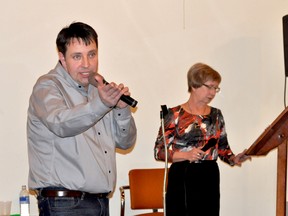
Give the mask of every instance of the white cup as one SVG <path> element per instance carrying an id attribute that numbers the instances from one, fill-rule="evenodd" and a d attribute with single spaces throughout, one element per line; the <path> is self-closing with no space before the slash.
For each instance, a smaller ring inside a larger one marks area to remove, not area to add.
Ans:
<path id="1" fill-rule="evenodd" d="M 11 207 L 12 201 L 7 201 L 3 202 L 5 201 L 0 201 L 0 216 L 10 216 Z"/>

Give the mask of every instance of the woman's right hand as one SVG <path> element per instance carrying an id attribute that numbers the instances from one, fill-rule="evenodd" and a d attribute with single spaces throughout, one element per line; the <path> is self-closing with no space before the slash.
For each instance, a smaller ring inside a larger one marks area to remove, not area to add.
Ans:
<path id="1" fill-rule="evenodd" d="M 177 162 L 184 161 L 188 160 L 190 163 L 195 162 L 202 159 L 204 155 L 205 151 L 204 153 L 200 148 L 194 148 L 187 150 L 187 149 L 183 151 L 175 152 L 173 156 L 173 162 Z"/>

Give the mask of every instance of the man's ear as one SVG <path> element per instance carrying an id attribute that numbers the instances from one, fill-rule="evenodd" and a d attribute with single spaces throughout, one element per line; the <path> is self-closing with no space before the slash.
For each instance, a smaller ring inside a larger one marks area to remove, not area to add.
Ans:
<path id="1" fill-rule="evenodd" d="M 58 52 L 58 56 L 59 60 L 63 66 L 67 66 L 66 65 L 65 57 L 62 52 Z"/>

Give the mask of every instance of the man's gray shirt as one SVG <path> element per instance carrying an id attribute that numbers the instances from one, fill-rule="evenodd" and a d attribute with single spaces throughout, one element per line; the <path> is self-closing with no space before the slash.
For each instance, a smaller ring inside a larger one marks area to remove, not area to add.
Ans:
<path id="1" fill-rule="evenodd" d="M 104 105 L 100 99 L 97 88 L 89 84 L 88 93 L 72 79 L 59 62 L 55 68 L 45 75 L 39 78 L 34 87 L 30 99 L 28 111 L 27 130 L 29 165 L 29 180 L 28 184 L 30 189 L 42 188 L 52 186 L 59 186 L 74 190 L 78 190 L 93 193 L 103 193 L 113 191 L 116 183 L 116 155 L 115 148 L 127 149 L 135 143 L 136 139 L 136 126 L 129 107 L 122 109 L 112 109 Z"/>

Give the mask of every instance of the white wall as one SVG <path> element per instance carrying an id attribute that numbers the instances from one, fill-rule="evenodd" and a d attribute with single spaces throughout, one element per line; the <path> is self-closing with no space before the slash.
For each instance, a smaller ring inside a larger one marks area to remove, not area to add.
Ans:
<path id="1" fill-rule="evenodd" d="M 13 200 L 12 213 L 18 213 L 18 194 L 22 184 L 27 184 L 28 167 L 26 145 L 26 113 L 31 90 L 37 78 L 55 66 L 57 59 L 55 40 L 60 29 L 74 21 L 86 22 L 95 28 L 99 35 L 100 71 L 109 81 L 122 82 L 129 86 L 133 96 L 140 102 L 134 115 L 138 129 L 138 140 L 133 150 L 117 154 L 118 178 L 116 191 L 111 201 L 111 216 L 119 215 L 120 202 L 118 187 L 128 182 L 128 170 L 132 168 L 151 167 L 162 167 L 163 163 L 154 161 L 153 154 L 154 143 L 160 123 L 160 105 L 165 104 L 169 107 L 185 102 L 188 98 L 186 82 L 186 72 L 191 65 L 199 61 L 209 64 L 223 75 L 222 90 L 212 104 L 221 109 L 225 117 L 230 143 L 236 154 L 249 147 L 284 108 L 284 66 L 282 28 L 282 17 L 288 13 L 288 4 L 286 0 L 245 0 L 239 1 L 215 0 L 147 0 L 143 1 L 125 0 L 85 0 L 81 1 L 69 0 L 51 0 L 47 1 L 31 0 L 1 1 L 0 17 L 1 23 L 0 61 L 1 79 L 0 136 L 1 140 L 0 163 L 0 200 Z M 268 216 L 275 215 L 276 199 L 276 179 L 277 151 L 273 150 L 265 157 L 255 158 L 250 162 L 243 164 L 242 168 L 232 168 L 220 162 L 221 176 L 221 216 L 248 216 Z M 37 215 L 36 201 L 33 197 L 31 207 L 32 215 Z M 127 208 L 128 216 L 133 213 Z"/>

